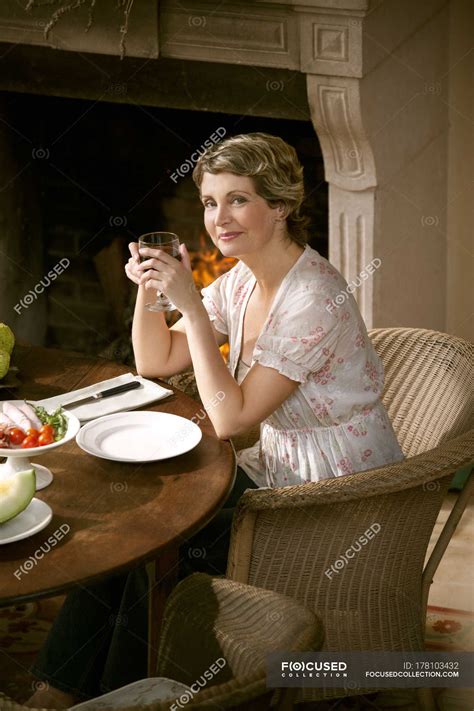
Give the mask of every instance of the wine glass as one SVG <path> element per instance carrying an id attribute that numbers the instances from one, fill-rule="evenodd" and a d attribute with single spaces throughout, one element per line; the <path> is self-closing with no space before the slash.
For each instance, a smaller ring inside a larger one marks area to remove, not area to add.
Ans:
<path id="1" fill-rule="evenodd" d="M 179 239 L 176 234 L 169 232 L 162 232 L 160 231 L 147 233 L 139 237 L 139 249 L 143 247 L 149 247 L 163 250 L 181 262 L 181 256 L 179 250 Z M 176 308 L 169 300 L 166 296 L 158 292 L 157 297 L 155 302 L 149 302 L 145 304 L 145 309 L 149 311 L 155 311 L 159 312 L 176 310 Z M 143 256 L 139 254 L 140 258 L 140 263 L 150 258 L 149 256 Z"/>

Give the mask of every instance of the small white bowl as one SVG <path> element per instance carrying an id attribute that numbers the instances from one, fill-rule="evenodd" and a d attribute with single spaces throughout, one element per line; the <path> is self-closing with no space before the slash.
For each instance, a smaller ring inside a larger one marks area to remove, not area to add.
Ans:
<path id="1" fill-rule="evenodd" d="M 23 471 L 34 468 L 36 473 L 36 490 L 41 490 L 50 484 L 53 479 L 53 475 L 50 470 L 46 467 L 30 461 L 30 456 L 36 456 L 49 451 L 62 445 L 74 439 L 80 428 L 80 423 L 77 417 L 67 410 L 62 410 L 68 421 L 68 427 L 64 437 L 60 440 L 44 446 L 29 448 L 22 448 L 18 446 L 12 449 L 0 448 L 0 457 L 7 457 L 7 462 L 0 465 L 0 480 L 6 479 L 16 472 Z M 8 400 L 13 404 L 24 401 L 18 400 Z M 0 401 L 0 411 L 2 411 L 4 401 Z M 29 403 L 36 405 L 36 403 L 28 400 Z"/>

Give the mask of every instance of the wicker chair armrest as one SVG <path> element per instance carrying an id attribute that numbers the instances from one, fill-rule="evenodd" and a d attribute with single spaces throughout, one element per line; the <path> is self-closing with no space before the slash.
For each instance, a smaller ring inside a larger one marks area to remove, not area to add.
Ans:
<path id="1" fill-rule="evenodd" d="M 203 689 L 191 702 L 186 708 L 208 710 L 224 709 L 228 708 L 239 709 L 247 709 L 251 701 L 268 693 L 269 691 L 266 685 L 266 672 L 257 672 L 244 679 L 234 679 L 219 685 Z M 168 705 L 166 711 L 170 710 Z"/>
<path id="2" fill-rule="evenodd" d="M 245 678 L 259 672 L 264 676 L 266 655 L 275 649 L 302 650 L 320 647 L 323 636 L 322 625 L 316 616 L 298 601 L 276 593 L 222 578 L 215 578 L 199 572 L 181 581 L 175 589 L 167 602 L 160 641 L 158 674 L 190 685 L 221 657 L 225 662 L 214 683 L 222 683 L 237 678 Z"/>
<path id="3" fill-rule="evenodd" d="M 238 503 L 235 519 L 239 520 L 244 513 L 273 509 L 312 506 L 360 499 L 403 490 L 419 486 L 447 476 L 463 466 L 474 461 L 474 428 L 456 438 L 446 442 L 427 452 L 384 466 L 349 475 L 342 476 L 305 484 L 271 489 L 250 489 L 245 492 Z"/>

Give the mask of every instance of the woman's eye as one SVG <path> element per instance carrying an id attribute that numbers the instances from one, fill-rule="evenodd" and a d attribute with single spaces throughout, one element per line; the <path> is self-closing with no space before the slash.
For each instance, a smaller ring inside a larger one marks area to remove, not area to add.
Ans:
<path id="1" fill-rule="evenodd" d="M 240 196 L 236 196 L 232 198 L 231 203 L 242 204 L 246 203 L 247 201 L 245 197 Z M 212 200 L 207 200 L 203 202 L 204 209 L 205 208 L 212 208 L 216 207 L 216 203 Z"/>

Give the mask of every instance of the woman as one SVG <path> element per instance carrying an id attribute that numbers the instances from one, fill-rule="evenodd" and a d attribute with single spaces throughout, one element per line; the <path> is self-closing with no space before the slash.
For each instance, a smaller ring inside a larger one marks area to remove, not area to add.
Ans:
<path id="1" fill-rule="evenodd" d="M 202 291 L 203 301 L 195 289 L 187 249 L 181 244 L 182 262 L 154 247 L 139 250 L 147 259 L 140 264 L 137 243 L 129 244 L 131 255 L 125 268 L 128 277 L 139 286 L 132 330 L 137 372 L 146 377 L 167 377 L 192 366 L 204 407 L 221 391 L 221 405 L 206 408 L 219 438 L 228 439 L 261 423 L 260 442 L 238 453 L 237 482 L 226 504 L 213 521 L 182 548 L 181 576 L 197 569 L 224 574 L 233 508 L 245 488 L 288 486 L 353 473 L 400 460 L 403 455 L 382 402 L 383 367 L 372 346 L 363 321 L 351 294 L 338 309 L 336 299 L 348 284 L 324 258 L 306 244 L 305 220 L 299 213 L 304 194 L 301 168 L 295 150 L 278 137 L 258 133 L 236 136 L 214 146 L 200 157 L 193 174 L 203 206 L 206 230 L 222 254 L 240 259 L 236 266 Z M 146 582 L 143 570 L 70 595 L 32 672 L 51 685 L 48 691 L 35 693 L 28 705 L 69 705 L 79 698 L 93 696 L 146 675 Z M 144 310 L 150 290 L 163 292 L 179 309 L 183 317 L 169 329 L 163 314 Z M 231 348 L 227 366 L 217 347 L 228 341 Z M 193 547 L 206 549 L 206 558 L 200 559 L 187 554 Z M 121 630 L 115 616 L 127 618 L 128 624 Z M 112 631 L 103 623 L 113 614 Z M 85 631 L 75 631 L 81 617 Z"/>
<path id="2" fill-rule="evenodd" d="M 127 274 L 140 286 L 132 335 L 138 372 L 153 377 L 172 375 L 192 365 L 203 404 L 211 401 L 219 390 L 225 393 L 222 407 L 209 407 L 208 414 L 219 437 L 228 439 L 262 422 L 260 443 L 238 454 L 238 464 L 258 486 L 286 486 L 361 471 L 404 458 L 380 397 L 383 385 L 383 365 L 373 348 L 354 298 L 350 294 L 339 308 L 336 299 L 348 286 L 337 270 L 307 244 L 300 208 L 304 194 L 301 168 L 294 149 L 277 137 L 257 133 L 233 137 L 213 147 L 200 158 L 193 175 L 203 204 L 206 230 L 223 255 L 240 259 L 236 266 L 202 291 L 204 300 L 194 291 L 186 247 L 180 246 L 185 267 L 172 257 L 153 249 L 139 250 L 150 259 L 136 265 L 137 247 L 132 244 Z M 146 288 L 164 291 L 184 316 L 168 331 L 163 315 L 144 311 Z M 215 343 L 231 343 L 228 369 Z"/>

